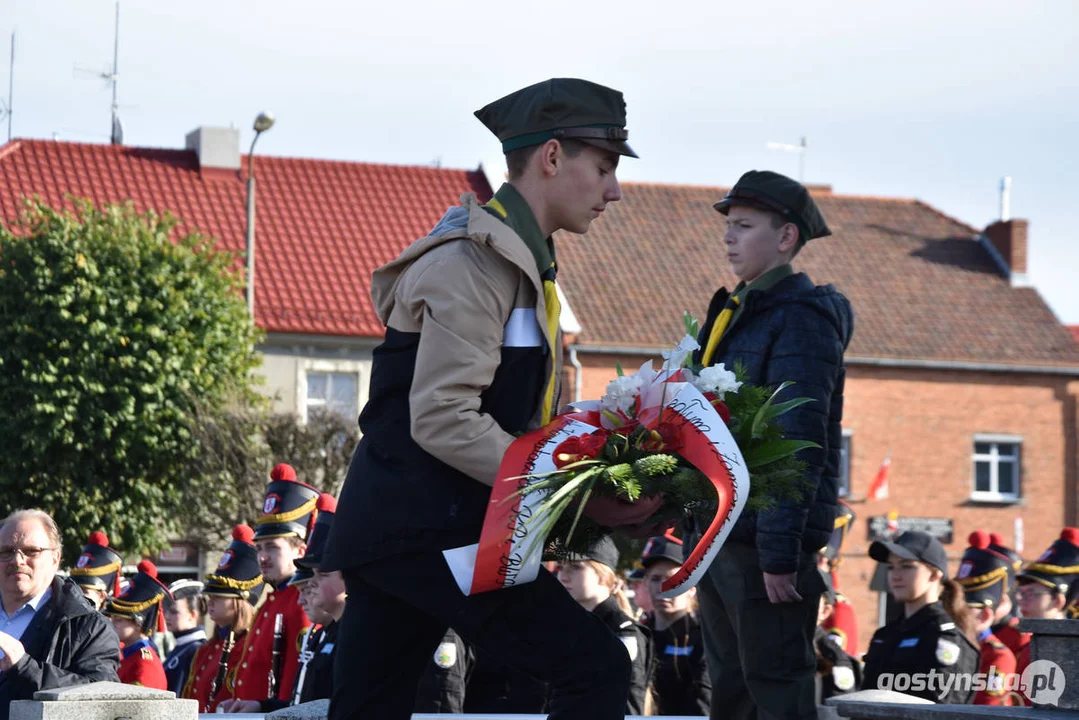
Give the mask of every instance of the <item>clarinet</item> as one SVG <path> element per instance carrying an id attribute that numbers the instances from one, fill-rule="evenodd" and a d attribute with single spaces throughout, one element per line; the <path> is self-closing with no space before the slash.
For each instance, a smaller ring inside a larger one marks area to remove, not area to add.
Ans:
<path id="1" fill-rule="evenodd" d="M 293 706 L 300 704 L 300 697 L 301 699 L 309 663 L 315 654 L 310 647 L 314 644 L 314 638 L 316 634 L 315 626 L 311 626 L 304 635 L 300 657 L 301 667 L 294 686 L 290 705 Z"/>
<path id="2" fill-rule="evenodd" d="M 210 689 L 205 710 L 204 712 L 209 713 L 217 693 L 224 685 L 228 670 L 229 657 L 235 642 L 235 636 L 234 631 L 230 630 L 222 648 L 217 673 L 210 685 Z"/>
<path id="3" fill-rule="evenodd" d="M 279 686 L 283 660 L 284 648 L 283 614 L 277 613 L 275 617 L 272 651 L 272 662 L 270 671 L 268 677 L 268 698 L 273 699 L 277 697 L 277 691 Z"/>

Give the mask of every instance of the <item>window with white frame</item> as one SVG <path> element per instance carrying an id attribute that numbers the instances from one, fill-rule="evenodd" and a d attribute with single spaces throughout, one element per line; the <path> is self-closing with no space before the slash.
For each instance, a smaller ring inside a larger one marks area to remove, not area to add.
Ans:
<path id="1" fill-rule="evenodd" d="M 1016 436 L 986 435 L 976 435 L 974 439 L 973 468 L 973 488 L 971 498 L 977 500 L 1000 501 L 1016 500 L 1020 498 L 1020 474 L 1021 438 Z"/>
<path id="2" fill-rule="evenodd" d="M 330 412 L 338 414 L 350 421 L 355 421 L 359 411 L 359 372 L 339 372 L 308 369 L 306 373 L 305 421 L 317 412 Z"/>
<path id="3" fill-rule="evenodd" d="M 840 449 L 840 456 L 838 486 L 838 493 L 839 497 L 848 497 L 850 494 L 850 487 L 852 447 L 852 432 L 848 430 L 843 430 L 842 439 Z"/>

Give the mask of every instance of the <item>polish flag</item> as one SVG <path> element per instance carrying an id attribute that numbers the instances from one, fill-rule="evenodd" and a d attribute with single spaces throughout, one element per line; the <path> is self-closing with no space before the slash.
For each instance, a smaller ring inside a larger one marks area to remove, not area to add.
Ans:
<path id="1" fill-rule="evenodd" d="M 890 455 L 884 459 L 875 478 L 871 484 L 868 494 L 868 500 L 876 500 L 887 499 L 889 496 L 889 489 L 887 476 L 890 465 Z"/>

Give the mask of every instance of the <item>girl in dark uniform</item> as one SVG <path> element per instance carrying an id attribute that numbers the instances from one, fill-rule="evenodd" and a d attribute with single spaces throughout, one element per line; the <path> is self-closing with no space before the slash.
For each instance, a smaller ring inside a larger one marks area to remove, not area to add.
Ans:
<path id="1" fill-rule="evenodd" d="M 557 575 L 560 582 L 578 603 L 595 614 L 624 644 L 632 662 L 631 684 L 626 709 L 628 715 L 643 715 L 645 711 L 645 698 L 650 679 L 650 639 L 645 628 L 632 619 L 633 608 L 623 593 L 615 570 L 620 556 L 612 539 L 606 537 L 592 545 L 588 552 L 560 564 Z"/>
<path id="2" fill-rule="evenodd" d="M 694 614 L 695 589 L 673 598 L 659 598 L 663 582 L 681 568 L 683 553 L 682 542 L 670 534 L 650 538 L 640 559 L 645 571 L 644 584 L 653 608 L 646 625 L 652 634 L 652 655 L 657 659 L 651 691 L 656 715 L 700 716 L 709 714 L 712 688 L 706 665 L 700 624 Z"/>
<path id="3" fill-rule="evenodd" d="M 947 557 L 942 544 L 925 532 L 907 531 L 891 542 L 873 542 L 869 554 L 874 560 L 888 564 L 888 584 L 894 598 L 905 605 L 903 615 L 878 630 L 874 635 L 865 659 L 865 689 L 886 689 L 907 693 L 939 703 L 966 704 L 973 701 L 972 680 L 979 667 L 979 654 L 973 618 L 965 603 L 963 591 L 956 581 L 947 579 Z"/>

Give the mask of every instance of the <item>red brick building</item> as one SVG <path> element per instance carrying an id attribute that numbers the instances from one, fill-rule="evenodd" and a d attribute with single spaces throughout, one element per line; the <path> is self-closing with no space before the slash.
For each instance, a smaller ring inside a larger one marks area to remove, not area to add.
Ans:
<path id="1" fill-rule="evenodd" d="M 818 186 L 813 191 L 835 235 L 811 242 L 794 263 L 820 283 L 832 282 L 850 298 L 857 316 L 849 352 L 845 415 L 847 496 L 858 517 L 844 550 L 840 586 L 858 609 L 863 647 L 876 625 L 878 597 L 867 589 L 874 565 L 866 558 L 869 518 L 896 510 L 900 516 L 951 520 L 954 537 L 947 550 L 954 560 L 975 528 L 999 531 L 1029 558 L 1042 552 L 1065 524 L 1077 524 L 1079 345 L 1026 280 L 1027 223 L 1019 219 L 978 231 L 916 200 L 838 195 Z M 463 191 L 489 197 L 492 189 L 483 172 L 269 157 L 256 159 L 259 179 L 256 320 L 266 331 L 264 372 L 278 408 L 305 417 L 309 408 L 324 405 L 354 416 L 365 400 L 371 353 L 382 333 L 369 301 L 369 273 L 424 233 Z M 702 315 L 715 288 L 734 285 L 721 245 L 723 219 L 710 207 L 725 189 L 628 183 L 621 202 L 611 205 L 587 237 L 559 237 L 560 284 L 567 300 L 563 326 L 569 333 L 564 399 L 599 397 L 618 362 L 629 369 L 658 354 L 681 337 L 683 310 Z M 69 194 L 102 203 L 132 200 L 138 209 L 168 210 L 235 252 L 243 249 L 246 167 L 235 131 L 220 131 L 215 154 L 199 143 L 181 151 L 18 139 L 0 148 L 0 219 L 14 218 L 22 198 L 36 194 L 57 205 Z M 868 486 L 886 457 L 890 457 L 890 498 L 865 503 Z"/>

